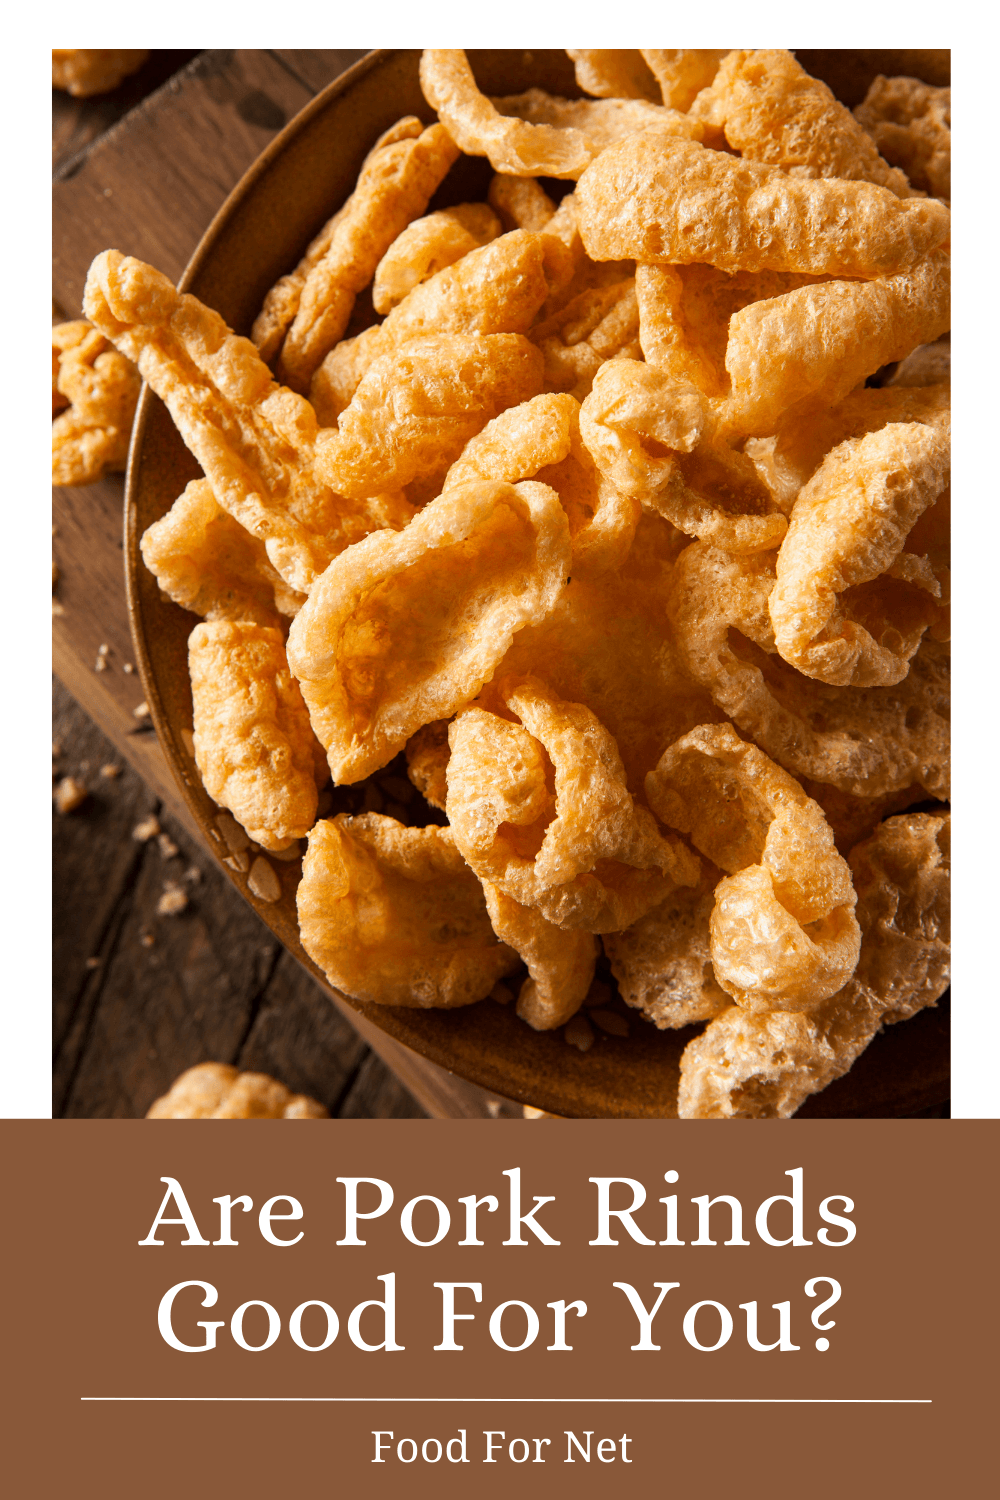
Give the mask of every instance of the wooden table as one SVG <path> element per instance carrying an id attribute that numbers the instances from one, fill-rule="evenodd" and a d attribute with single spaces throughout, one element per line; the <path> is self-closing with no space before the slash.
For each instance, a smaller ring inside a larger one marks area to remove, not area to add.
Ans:
<path id="1" fill-rule="evenodd" d="M 82 773 L 93 790 L 84 823 L 63 831 L 57 883 L 94 892 L 83 919 L 56 927 L 55 1112 L 143 1113 L 157 1092 L 187 1065 L 212 1057 L 246 1066 L 283 1068 L 285 1082 L 339 1099 L 358 1070 L 367 1043 L 427 1113 L 438 1118 L 520 1117 L 522 1109 L 457 1078 L 389 1038 L 346 1005 L 341 1017 L 328 1017 L 329 1000 L 277 945 L 204 854 L 201 837 L 153 735 L 134 714 L 142 701 L 125 604 L 122 547 L 123 479 L 115 476 L 93 486 L 53 491 L 54 557 L 60 574 L 54 594 L 53 659 L 55 673 L 113 748 L 112 762 L 126 762 L 141 778 L 101 782 L 98 762 L 109 750 L 63 702 L 60 771 Z M 154 264 L 176 281 L 209 222 L 247 168 L 288 120 L 363 53 L 356 51 L 233 51 L 154 53 L 142 72 L 103 99 L 76 101 L 54 94 L 53 297 L 56 315 L 78 317 L 87 270 L 97 252 L 112 246 Z M 183 848 L 163 869 L 198 868 L 195 923 L 160 922 L 154 939 L 123 894 L 148 887 L 152 911 L 160 888 L 155 852 L 145 858 L 130 829 L 159 803 L 171 819 L 171 840 Z M 353 1089 L 346 1112 L 419 1113 L 396 1098 L 368 1111 Z M 326 1053 L 336 1076 L 310 1083 L 310 1052 Z"/>

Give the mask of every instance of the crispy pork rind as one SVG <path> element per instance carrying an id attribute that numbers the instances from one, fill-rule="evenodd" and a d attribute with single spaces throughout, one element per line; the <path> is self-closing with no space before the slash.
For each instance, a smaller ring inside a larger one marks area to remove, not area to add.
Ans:
<path id="1" fill-rule="evenodd" d="M 544 394 L 502 413 L 469 441 L 445 477 L 444 491 L 479 478 L 513 483 L 533 477 L 555 489 L 567 513 L 571 538 L 573 571 L 596 573 L 621 564 L 631 545 L 639 512 L 638 504 L 602 480 L 580 434 L 580 406 L 571 395 Z"/>
<path id="2" fill-rule="evenodd" d="M 75 97 L 86 97 L 111 91 L 126 77 L 139 69 L 149 56 L 149 51 L 141 49 L 52 49 L 52 87 L 65 90 Z"/>
<path id="3" fill-rule="evenodd" d="M 717 72 L 720 63 L 727 55 L 727 49 L 641 49 L 641 55 L 657 79 L 664 105 L 680 111 L 688 111 L 700 91 L 710 85 Z"/>
<path id="4" fill-rule="evenodd" d="M 491 180 L 487 195 L 489 204 L 499 216 L 505 230 L 520 228 L 538 233 L 547 226 L 556 213 L 556 205 L 536 178 L 495 173 Z"/>
<path id="5" fill-rule="evenodd" d="M 281 382 L 304 394 L 318 365 L 344 334 L 358 293 L 373 279 L 377 266 L 393 242 L 412 220 L 425 212 L 430 199 L 459 153 L 444 127 L 435 123 L 424 130 L 414 117 L 406 117 L 388 132 L 366 158 L 354 192 L 309 248 L 298 269 L 272 288 L 254 325 L 253 340 L 267 360 L 277 356 L 276 372 Z"/>
<path id="6" fill-rule="evenodd" d="M 778 49 L 732 50 L 720 65 L 712 83 L 693 105 L 693 114 L 723 128 L 727 144 L 743 158 L 778 166 L 792 177 L 849 179 L 880 184 L 901 199 L 913 195 L 907 177 L 882 159 L 873 138 L 822 81 L 807 74 L 789 51 Z"/>
<path id="7" fill-rule="evenodd" d="M 277 1119 L 330 1118 L 327 1109 L 309 1096 L 292 1094 L 283 1084 L 265 1074 L 238 1071 L 235 1067 L 217 1063 L 204 1063 L 185 1071 L 175 1080 L 167 1094 L 155 1100 L 146 1115 L 147 1119 Z"/>
<path id="8" fill-rule="evenodd" d="M 643 99 L 653 102 L 660 102 L 660 88 L 643 53 L 636 49 L 565 49 L 573 62 L 577 85 L 585 92 L 598 98 Z M 675 108 L 687 108 L 679 105 Z"/>
<path id="9" fill-rule="evenodd" d="M 468 154 L 488 157 L 495 171 L 516 176 L 542 175 L 562 179 L 576 179 L 607 144 L 623 135 L 650 125 L 690 138 L 700 138 L 701 126 L 676 112 L 636 99 L 613 99 L 597 101 L 572 101 L 555 98 L 538 89 L 492 101 L 480 92 L 462 49 L 426 49 L 421 57 L 420 80 L 424 95 L 460 148 Z"/>
<path id="10" fill-rule="evenodd" d="M 317 583 L 289 632 L 289 658 L 337 782 L 355 782 L 388 762 L 421 726 L 448 716 L 475 697 L 521 628 L 546 617 L 566 585 L 570 561 L 569 528 L 557 495 L 548 486 L 530 481 L 515 486 L 484 482 L 457 487 L 427 506 L 402 532 L 373 536 L 343 554 Z"/>
<path id="11" fill-rule="evenodd" d="M 920 423 L 892 423 L 873 433 L 847 441 L 830 452 L 795 500 L 788 532 L 777 557 L 777 581 L 768 601 L 777 647 L 783 658 L 804 674 L 838 686 L 887 686 L 902 681 L 927 627 L 934 622 L 942 589 L 928 559 L 902 550 L 917 520 L 940 496 L 950 480 L 950 446 L 945 436 Z"/>
<path id="12" fill-rule="evenodd" d="M 227 808 L 245 829 L 251 839 L 269 851 L 280 852 L 307 833 L 316 818 L 318 778 L 325 781 L 325 768 L 298 685 L 289 671 L 280 630 L 248 621 L 219 620 L 197 625 L 190 635 L 188 656 L 194 714 L 193 726 L 194 756 L 206 790 L 218 805 Z"/>
<path id="13" fill-rule="evenodd" d="M 788 1118 L 809 1098 L 846 1072 L 883 1025 L 907 1019 L 923 1007 L 934 1004 L 948 985 L 950 922 L 949 879 L 950 823 L 949 816 L 918 813 L 889 818 L 872 837 L 852 850 L 850 863 L 858 896 L 857 914 L 863 937 L 855 976 L 840 992 L 807 1013 L 749 1014 L 736 1005 L 712 1022 L 682 1055 L 678 1113 L 683 1118 Z"/>
<path id="14" fill-rule="evenodd" d="M 624 1002 L 640 1011 L 660 1029 L 676 1028 L 710 1019 L 731 1008 L 731 999 L 716 981 L 710 955 L 710 921 L 715 902 L 714 892 L 722 873 L 706 860 L 702 862 L 702 877 L 695 887 L 674 887 L 665 900 L 623 931 L 603 935 L 602 942 Z"/>
<path id="15" fill-rule="evenodd" d="M 728 271 L 780 270 L 846 277 L 890 276 L 913 265 L 950 236 L 950 213 L 937 200 L 899 199 L 875 184 L 834 179 L 802 179 L 789 176 L 779 168 L 752 162 L 659 132 L 644 131 L 609 146 L 581 177 L 575 193 L 580 231 L 588 254 L 594 260 L 632 259 L 665 264 L 707 263 Z"/>
<path id="16" fill-rule="evenodd" d="M 624 928 L 663 899 L 673 883 L 692 884 L 698 879 L 698 862 L 674 835 L 662 836 L 652 816 L 628 792 L 621 758 L 611 735 L 585 705 L 564 702 L 536 677 L 503 682 L 490 691 L 505 710 L 519 717 L 519 724 L 475 705 L 461 712 L 450 726 L 447 813 L 459 849 L 480 878 L 497 885 L 518 903 L 535 908 L 549 921 L 562 928 L 601 932 Z"/>
<path id="17" fill-rule="evenodd" d="M 373 305 L 379 314 L 387 314 L 416 287 L 438 272 L 453 264 L 471 251 L 481 247 L 502 233 L 501 220 L 489 205 L 482 203 L 463 203 L 413 221 L 391 244 L 376 267 L 372 295 Z"/>
<path id="18" fill-rule="evenodd" d="M 394 1006 L 449 1008 L 471 1004 L 487 996 L 497 981 L 517 967 L 518 955 L 495 938 L 480 884 L 459 855 L 448 827 L 410 828 L 377 813 L 317 822 L 310 835 L 296 897 L 302 946 L 337 988 L 358 1001 Z"/>
<path id="19" fill-rule="evenodd" d="M 652 365 L 615 358 L 601 366 L 580 411 L 580 433 L 609 490 L 657 512 L 683 532 L 735 552 L 752 552 L 775 547 L 785 534 L 787 523 L 748 459 L 722 445 L 700 440 L 710 425 L 708 404 L 695 387 L 679 385 Z"/>
<path id="20" fill-rule="evenodd" d="M 629 277 L 586 287 L 534 326 L 530 335 L 545 356 L 545 381 L 547 389 L 571 394 L 582 402 L 590 392 L 596 375 L 605 362 L 617 358 L 639 361 L 642 352 L 639 340 L 639 313 L 634 277 Z"/>
<path id="21" fill-rule="evenodd" d="M 378 359 L 402 351 L 405 345 L 422 337 L 489 335 L 527 332 L 548 294 L 543 240 L 538 236 L 519 229 L 465 255 L 459 262 L 436 273 L 430 280 L 415 288 L 392 310 L 384 322 L 337 346 L 326 358 L 311 384 L 310 397 L 324 424 L 333 425 L 352 398 L 363 377 Z"/>
<path id="22" fill-rule="evenodd" d="M 535 1030 L 550 1030 L 559 1027 L 580 1008 L 592 982 L 598 950 L 597 939 L 588 932 L 578 930 L 568 931 L 552 924 L 536 909 L 522 906 L 497 886 L 484 880 L 483 889 L 493 929 L 499 939 L 515 950 L 528 967 L 529 976 L 522 985 L 516 1007 L 517 1015 Z"/>
<path id="23" fill-rule="evenodd" d="M 396 491 L 415 480 L 444 473 L 469 441 L 496 415 L 537 395 L 542 385 L 543 361 L 540 352 L 525 337 L 514 334 L 474 335 L 448 334 L 414 340 L 377 360 L 366 373 L 348 405 L 340 414 L 338 430 L 324 430 L 320 438 L 319 463 L 323 476 L 342 493 L 360 498 L 382 491 Z"/>
<path id="24" fill-rule="evenodd" d="M 447 768 L 450 752 L 448 741 L 449 720 L 436 720 L 422 727 L 406 744 L 407 775 L 412 783 L 431 806 L 443 812 L 446 806 L 447 790 Z"/>
<path id="25" fill-rule="evenodd" d="M 950 199 L 951 132 L 950 127 L 950 88 L 935 88 L 914 78 L 878 75 L 872 83 L 863 102 L 854 108 L 854 117 L 871 137 L 884 158 L 904 170 L 914 188 L 926 190 L 935 197 Z"/>
<path id="26" fill-rule="evenodd" d="M 946 797 L 950 767 L 948 649 L 926 635 L 905 679 L 892 688 L 838 688 L 804 676 L 778 656 L 767 603 L 775 581 L 775 554 L 736 557 L 697 542 L 683 550 L 677 563 L 666 605 L 679 659 L 695 681 L 710 692 L 717 706 L 774 760 L 794 774 L 830 784 L 855 796 L 874 798 L 920 784 L 930 796 Z"/>
<path id="27" fill-rule="evenodd" d="M 56 485 L 85 485 L 99 480 L 107 472 L 125 469 L 133 418 L 140 388 L 140 376 L 129 359 L 109 346 L 107 339 L 87 321 L 79 320 L 52 327 L 53 367 L 53 413 L 59 412 L 52 424 L 52 483 Z"/>
<path id="28" fill-rule="evenodd" d="M 142 560 L 157 579 L 162 591 L 177 604 L 207 619 L 244 619 L 260 624 L 277 624 L 277 614 L 294 615 L 305 599 L 290 589 L 270 564 L 263 544 L 217 504 L 207 480 L 191 481 L 165 516 L 148 528 L 141 539 Z"/>
<path id="29" fill-rule="evenodd" d="M 704 725 L 693 730 L 668 749 L 646 779 L 646 793 L 660 821 L 689 835 L 696 848 L 729 876 L 716 886 L 710 949 L 716 981 L 743 1007 L 752 1010 L 806 1010 L 835 993 L 849 980 L 857 962 L 860 934 L 853 910 L 856 899 L 847 863 L 836 851 L 832 832 L 820 807 L 805 794 L 798 782 L 755 747 L 741 740 L 730 725 Z"/>
<path id="30" fill-rule="evenodd" d="M 179 294 L 166 277 L 149 266 L 113 250 L 97 256 L 89 271 L 85 296 L 87 315 L 139 368 L 140 373 L 167 406 L 182 437 L 201 464 L 217 502 L 264 544 L 271 564 L 293 589 L 304 594 L 336 554 L 377 527 L 403 524 L 411 512 L 400 495 L 373 496 L 364 504 L 348 502 L 318 476 L 316 465 L 316 413 L 305 399 L 274 383 L 269 370 L 249 340 L 233 335 L 221 317 L 192 296 Z"/>

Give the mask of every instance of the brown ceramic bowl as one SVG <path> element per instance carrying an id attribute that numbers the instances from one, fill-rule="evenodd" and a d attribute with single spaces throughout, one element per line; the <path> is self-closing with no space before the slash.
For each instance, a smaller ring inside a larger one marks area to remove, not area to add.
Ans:
<path id="1" fill-rule="evenodd" d="M 434 119 L 419 89 L 417 50 L 384 50 L 370 54 L 318 95 L 276 138 L 240 182 L 208 228 L 180 284 L 217 310 L 237 332 L 247 334 L 268 288 L 296 263 L 310 239 L 352 189 L 364 156 L 377 135 L 406 112 Z M 384 1007 L 348 1002 L 388 1034 L 447 1069 L 509 1098 L 571 1117 L 675 1117 L 680 1055 L 695 1029 L 661 1033 L 630 1011 L 629 1037 L 601 1035 L 586 1055 L 567 1045 L 561 1033 L 536 1033 L 517 1020 L 511 1008 L 487 1001 L 454 1012 Z M 220 856 L 227 853 L 214 823 L 219 810 L 205 792 L 181 733 L 193 725 L 185 643 L 196 619 L 166 599 L 140 560 L 139 541 L 144 530 L 166 512 L 189 480 L 201 474 L 160 401 L 144 388 L 136 419 L 126 489 L 127 574 L 130 616 L 146 695 L 160 744 L 209 846 Z M 799 1116 L 908 1116 L 947 1098 L 947 1016 L 940 1008 L 881 1035 L 847 1076 L 807 1103 Z M 804 65 L 829 80 L 847 104 L 856 103 L 877 71 L 912 71 L 936 83 L 946 81 L 948 53 L 827 53 L 803 54 Z M 478 82 L 488 94 L 511 94 L 534 85 L 568 96 L 578 96 L 571 63 L 562 51 L 470 52 Z M 301 862 L 273 863 L 282 883 L 281 901 L 270 905 L 252 897 L 238 873 L 230 876 L 264 922 L 325 989 L 331 986 L 300 945 L 294 903 Z M 434 207 L 484 197 L 491 170 L 484 159 L 461 159 L 440 189 Z"/>

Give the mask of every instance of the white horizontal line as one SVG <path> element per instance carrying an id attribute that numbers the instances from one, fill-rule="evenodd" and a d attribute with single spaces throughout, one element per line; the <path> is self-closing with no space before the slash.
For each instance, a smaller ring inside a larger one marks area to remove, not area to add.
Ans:
<path id="1" fill-rule="evenodd" d="M 527 1404 L 932 1404 L 931 1398 L 853 1398 L 669 1397 L 652 1398 L 606 1397 L 497 1397 L 475 1396 L 458 1397 L 372 1396 L 214 1396 L 80 1396 L 82 1402 L 257 1402 L 352 1403 Z"/>

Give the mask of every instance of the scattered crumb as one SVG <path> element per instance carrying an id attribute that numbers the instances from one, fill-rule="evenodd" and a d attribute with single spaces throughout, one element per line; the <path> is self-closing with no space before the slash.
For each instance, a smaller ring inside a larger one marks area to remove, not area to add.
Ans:
<path id="1" fill-rule="evenodd" d="M 134 671 L 134 665 L 130 662 L 125 662 L 123 665 L 123 672 L 127 675 L 131 675 Z"/>
<path id="2" fill-rule="evenodd" d="M 52 616 L 63 616 L 66 612 L 62 604 L 53 598 L 52 603 Z"/>
<path id="3" fill-rule="evenodd" d="M 97 956 L 90 956 L 85 961 L 85 968 L 89 970 L 95 970 L 101 966 L 101 958 Z"/>
<path id="4" fill-rule="evenodd" d="M 61 756 L 63 752 L 63 746 L 61 740 L 57 739 L 52 741 L 52 757 L 55 758 Z"/>
<path id="5" fill-rule="evenodd" d="M 236 872 L 245 874 L 249 869 L 249 857 L 245 851 L 241 850 L 223 859 L 223 863 Z"/>
<path id="6" fill-rule="evenodd" d="M 100 775 L 104 778 L 110 780 L 116 779 L 121 775 L 122 767 L 114 763 L 106 763 L 100 767 Z"/>
<path id="7" fill-rule="evenodd" d="M 584 1016 L 577 1014 L 566 1024 L 564 1031 L 565 1041 L 582 1052 L 586 1052 L 592 1047 L 594 1040 L 594 1032 L 588 1021 Z"/>
<path id="8" fill-rule="evenodd" d="M 102 656 L 98 656 L 95 661 L 94 670 L 97 672 L 104 672 L 107 668 L 107 664 L 106 659 Z"/>
<path id="9" fill-rule="evenodd" d="M 72 776 L 67 776 L 62 779 L 55 788 L 54 795 L 56 810 L 61 816 L 79 808 L 89 795 L 87 788 Z"/>
<path id="10" fill-rule="evenodd" d="M 300 841 L 296 840 L 289 848 L 279 851 L 269 851 L 270 857 L 281 862 L 289 862 L 300 856 L 301 850 L 301 846 Z"/>
<path id="11" fill-rule="evenodd" d="M 262 856 L 258 856 L 254 861 L 248 877 L 248 887 L 253 894 L 263 901 L 274 902 L 281 898 L 281 886 L 277 876 L 269 862 Z"/>
<path id="12" fill-rule="evenodd" d="M 524 1119 L 537 1119 L 547 1117 L 546 1112 L 542 1110 L 529 1105 L 522 1105 Z"/>
<path id="13" fill-rule="evenodd" d="M 167 833 L 161 832 L 158 836 L 157 841 L 160 852 L 163 858 L 167 860 L 173 859 L 179 852 L 178 846 L 170 837 Z"/>
<path id="14" fill-rule="evenodd" d="M 199 883 L 202 877 L 200 869 L 196 865 L 191 865 L 184 873 L 184 879 L 190 883 L 195 884 Z"/>
<path id="15" fill-rule="evenodd" d="M 147 703 L 143 700 L 133 711 L 133 717 L 140 720 L 148 718 L 150 714 L 150 711 Z"/>
<path id="16" fill-rule="evenodd" d="M 216 826 L 226 843 L 231 854 L 236 854 L 247 849 L 250 844 L 250 839 L 243 828 L 229 812 L 222 812 L 215 819 Z"/>
<path id="17" fill-rule="evenodd" d="M 132 838 L 140 842 L 147 842 L 161 832 L 160 825 L 156 816 L 151 814 L 132 829 Z"/>
<path id="18" fill-rule="evenodd" d="M 509 987 L 502 981 L 498 981 L 493 987 L 489 997 L 498 1003 L 506 1005 L 513 999 L 513 993 Z"/>
<path id="19" fill-rule="evenodd" d="M 586 1008 L 601 1006 L 606 1007 L 612 1002 L 612 990 L 608 984 L 596 978 L 592 983 L 583 1004 Z"/>
<path id="20" fill-rule="evenodd" d="M 109 655 L 109 646 L 105 643 L 101 643 L 98 648 L 98 655 L 102 657 Z"/>
<path id="21" fill-rule="evenodd" d="M 159 915 L 171 916 L 180 913 L 188 906 L 188 894 L 179 886 L 171 881 L 164 885 L 164 890 L 158 901 L 156 910 Z"/>
<path id="22" fill-rule="evenodd" d="M 489 1099 L 485 1101 L 487 1111 L 490 1117 L 494 1119 L 499 1118 L 501 1107 L 501 1103 L 497 1100 Z"/>
<path id="23" fill-rule="evenodd" d="M 589 1013 L 589 1020 L 596 1023 L 604 1032 L 621 1037 L 626 1037 L 630 1034 L 627 1019 L 614 1011 L 601 1009 L 591 1009 Z"/>
<path id="24" fill-rule="evenodd" d="M 150 932 L 147 931 L 140 934 L 139 940 L 141 945 L 146 948 L 151 948 L 154 944 L 154 935 Z"/>

